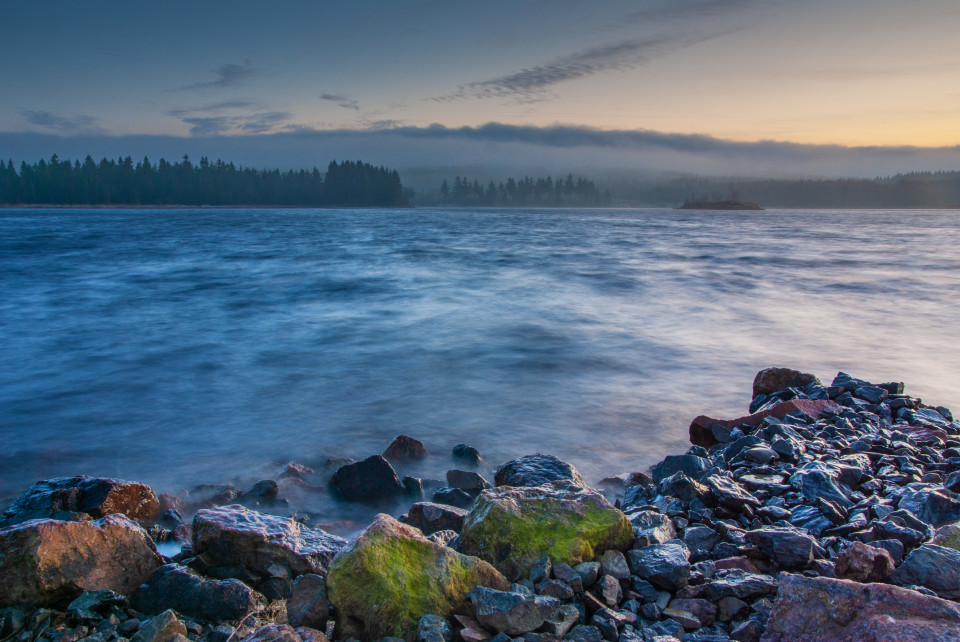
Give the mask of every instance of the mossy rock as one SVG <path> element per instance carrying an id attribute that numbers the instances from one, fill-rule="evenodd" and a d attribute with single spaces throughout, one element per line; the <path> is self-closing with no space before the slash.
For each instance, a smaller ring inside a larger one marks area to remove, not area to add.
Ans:
<path id="1" fill-rule="evenodd" d="M 936 532 L 930 543 L 939 546 L 960 550 L 960 522 L 941 526 Z"/>
<path id="2" fill-rule="evenodd" d="M 528 576 L 533 563 L 547 555 L 555 562 L 573 565 L 592 560 L 607 549 L 628 550 L 633 543 L 634 534 L 630 521 L 599 492 L 574 486 L 566 482 L 555 482 L 549 485 L 534 487 L 502 487 L 482 492 L 466 519 L 461 534 L 461 551 L 489 562 L 511 579 Z"/>
<path id="3" fill-rule="evenodd" d="M 416 528 L 403 524 L 385 514 L 378 514 L 370 526 L 337 555 L 331 564 L 326 583 L 329 599 L 339 612 L 337 638 L 356 637 L 366 641 L 388 637 L 401 637 L 415 641 L 419 620 L 425 613 L 449 617 L 472 609 L 465 595 L 477 585 L 503 590 L 509 589 L 510 583 L 492 566 L 486 562 L 430 541 Z"/>

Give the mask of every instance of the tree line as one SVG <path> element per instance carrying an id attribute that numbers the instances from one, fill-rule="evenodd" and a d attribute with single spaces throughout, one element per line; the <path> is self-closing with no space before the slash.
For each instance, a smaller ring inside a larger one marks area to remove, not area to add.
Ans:
<path id="1" fill-rule="evenodd" d="M 144 205 L 305 206 L 309 207 L 350 206 L 396 207 L 409 205 L 410 196 L 403 188 L 398 172 L 358 161 L 330 162 L 324 175 L 318 168 L 287 171 L 245 168 L 219 160 L 211 162 L 205 156 L 195 165 L 186 154 L 180 162 L 171 163 L 162 158 L 154 165 L 147 157 L 135 164 L 130 156 L 113 160 L 105 158 L 98 162 L 88 155 L 84 161 L 62 161 L 55 155 L 48 160 L 41 160 L 32 165 L 22 162 L 18 171 L 11 160 L 0 162 L 0 204 L 102 205 Z"/>
<path id="2" fill-rule="evenodd" d="M 534 179 L 526 176 L 519 179 L 510 178 L 505 182 L 495 183 L 491 181 L 485 186 L 478 181 L 458 176 L 453 180 L 452 188 L 445 178 L 440 187 L 440 204 L 460 206 L 518 207 L 529 206 L 572 207 L 587 207 L 610 206 L 611 197 L 609 192 L 601 193 L 593 182 L 581 177 L 575 180 L 571 174 L 564 179 L 553 180 L 551 176 Z"/>

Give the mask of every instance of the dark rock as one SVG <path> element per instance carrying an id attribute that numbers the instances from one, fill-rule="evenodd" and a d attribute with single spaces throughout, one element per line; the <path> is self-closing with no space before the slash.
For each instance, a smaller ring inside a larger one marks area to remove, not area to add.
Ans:
<path id="1" fill-rule="evenodd" d="M 429 614 L 421 616 L 419 623 L 417 634 L 417 642 L 451 642 L 453 638 L 453 632 L 448 621 L 444 618 L 436 615 Z"/>
<path id="2" fill-rule="evenodd" d="M 743 619 L 749 614 L 750 610 L 749 604 L 735 597 L 729 596 L 720 599 L 717 603 L 717 618 L 721 621 L 727 622 L 727 621 Z"/>
<path id="3" fill-rule="evenodd" d="M 700 415 L 692 421 L 689 429 L 690 441 L 693 445 L 709 448 L 720 442 L 713 435 L 712 425 L 719 424 L 730 427 L 735 427 L 743 425 L 752 426 L 757 426 L 767 417 L 782 418 L 791 413 L 799 410 L 814 419 L 820 419 L 825 412 L 837 410 L 840 406 L 833 401 L 821 399 L 816 400 L 808 399 L 792 399 L 777 404 L 770 408 L 742 417 L 730 420 L 720 420 Z"/>
<path id="4" fill-rule="evenodd" d="M 814 375 L 787 368 L 771 367 L 759 371 L 755 377 L 752 390 L 754 397 L 761 395 L 767 395 L 791 388 L 801 388 L 811 383 L 822 385 L 818 378 Z"/>
<path id="5" fill-rule="evenodd" d="M 903 543 L 895 539 L 889 539 L 885 540 L 875 540 L 870 542 L 870 546 L 886 550 L 890 555 L 895 565 L 899 565 L 904 558 L 905 550 Z"/>
<path id="6" fill-rule="evenodd" d="M 629 551 L 628 556 L 630 566 L 634 574 L 668 591 L 676 591 L 687 584 L 690 574 L 690 565 L 687 551 L 683 545 L 676 541 L 663 544 L 648 546 L 644 548 Z"/>
<path id="7" fill-rule="evenodd" d="M 917 585 L 925 587 L 933 591 L 940 597 L 946 599 L 960 599 L 960 552 L 954 549 L 929 544 L 925 544 L 911 552 L 891 576 L 891 582 L 902 586 Z"/>
<path id="8" fill-rule="evenodd" d="M 585 483 L 579 472 L 571 465 L 551 455 L 533 454 L 514 459 L 504 464 L 497 469 L 494 482 L 496 486 L 538 486 L 557 481 L 568 481 L 578 486 L 584 487 Z"/>
<path id="9" fill-rule="evenodd" d="M 779 459 L 779 455 L 778 452 L 770 448 L 761 446 L 755 446 L 744 451 L 743 456 L 747 461 L 763 465 L 766 465 Z"/>
<path id="10" fill-rule="evenodd" d="M 954 493 L 943 488 L 927 487 L 905 492 L 901 496 L 897 508 L 909 510 L 921 520 L 935 527 L 955 522 L 960 521 L 960 501 Z"/>
<path id="11" fill-rule="evenodd" d="M 601 568 L 600 564 L 596 562 L 583 562 L 575 566 L 574 569 L 580 576 L 584 588 L 589 589 L 594 586 L 599 576 Z M 620 551 L 612 550 L 614 551 L 605 551 L 604 556 L 606 553 L 623 555 Z M 629 570 L 627 570 L 627 577 L 629 577 Z M 624 565 L 626 564 L 624 557 Z"/>
<path id="12" fill-rule="evenodd" d="M 648 510 L 628 514 L 628 517 L 633 528 L 635 537 L 634 548 L 640 548 L 654 544 L 662 544 L 676 537 L 677 533 L 673 520 L 669 517 L 657 511 Z"/>
<path id="13" fill-rule="evenodd" d="M 558 637 L 562 637 L 570 631 L 580 618 L 580 613 L 575 606 L 568 604 L 564 604 L 555 610 L 545 621 L 542 628 L 544 632 L 554 635 Z"/>
<path id="14" fill-rule="evenodd" d="M 453 447 L 452 454 L 454 458 L 475 466 L 480 464 L 482 460 L 477 449 L 463 444 L 458 444 Z"/>
<path id="15" fill-rule="evenodd" d="M 659 485 L 658 489 L 661 494 L 668 495 L 679 498 L 685 502 L 689 502 L 696 499 L 706 502 L 710 502 L 710 489 L 706 486 L 688 476 L 682 472 L 678 472 L 661 481 Z"/>
<path id="16" fill-rule="evenodd" d="M 481 587 L 477 587 L 468 593 L 468 597 L 476 608 L 477 621 L 484 626 L 512 636 L 532 631 L 541 626 L 544 622 L 559 606 L 559 600 L 549 597 L 533 596 Z"/>
<path id="17" fill-rule="evenodd" d="M 378 454 L 361 461 L 343 466 L 336 471 L 330 480 L 329 485 L 339 497 L 350 501 L 371 501 L 389 499 L 402 494 L 405 490 L 394 469 L 386 459 Z"/>
<path id="18" fill-rule="evenodd" d="M 395 461 L 414 460 L 421 459 L 429 455 L 423 442 L 406 435 L 398 435 L 383 452 L 382 455 L 386 459 Z"/>
<path id="19" fill-rule="evenodd" d="M 793 487 L 798 489 L 803 496 L 812 501 L 822 498 L 832 502 L 846 509 L 852 508 L 853 503 L 844 491 L 838 485 L 840 470 L 835 466 L 818 461 L 814 461 L 804 465 L 790 477 L 790 482 Z"/>
<path id="20" fill-rule="evenodd" d="M 690 599 L 674 598 L 669 605 L 669 609 L 673 609 L 686 612 L 694 615 L 703 626 L 709 626 L 716 620 L 718 609 L 716 605 L 707 600 L 701 599 Z M 665 611 L 665 615 L 670 616 Z"/>
<path id="21" fill-rule="evenodd" d="M 442 504 L 462 508 L 468 508 L 473 502 L 474 497 L 462 489 L 445 487 L 438 489 L 433 495 L 431 500 L 435 503 Z"/>
<path id="22" fill-rule="evenodd" d="M 302 642 L 301 638 L 294 629 L 290 625 L 282 624 L 268 624 L 257 629 L 249 635 L 242 638 L 239 642 Z"/>
<path id="23" fill-rule="evenodd" d="M 262 480 L 257 482 L 237 497 L 236 502 L 253 507 L 266 506 L 271 506 L 277 503 L 279 494 L 279 486 L 274 480 Z"/>
<path id="24" fill-rule="evenodd" d="M 551 578 L 552 574 L 552 563 L 548 555 L 532 563 L 529 578 L 533 583 L 538 583 Z"/>
<path id="25" fill-rule="evenodd" d="M 708 486 L 717 503 L 728 508 L 736 510 L 742 510 L 744 506 L 760 507 L 761 503 L 757 498 L 735 481 L 727 477 L 719 475 L 708 475 L 702 481 Z"/>
<path id="26" fill-rule="evenodd" d="M 153 615 L 171 608 L 185 615 L 215 622 L 220 622 L 242 618 L 264 607 L 267 599 L 238 580 L 214 580 L 203 578 L 190 569 L 174 564 L 168 564 L 157 570 L 146 583 L 140 586 L 131 599 L 136 609 Z"/>
<path id="27" fill-rule="evenodd" d="M 726 597 L 735 597 L 741 600 L 749 600 L 777 593 L 777 583 L 775 579 L 767 575 L 756 574 L 735 570 L 729 572 L 724 577 L 715 579 L 704 585 L 702 592 L 702 597 L 713 602 L 717 602 Z"/>
<path id="28" fill-rule="evenodd" d="M 482 490 L 492 488 L 491 484 L 478 473 L 470 471 L 454 470 L 448 470 L 446 474 L 447 483 L 449 487 L 461 489 L 475 494 Z"/>
<path id="29" fill-rule="evenodd" d="M 187 630 L 185 626 L 176 616 L 172 610 L 167 610 L 153 617 L 136 632 L 130 642 L 168 642 L 182 638 L 186 641 Z"/>
<path id="30" fill-rule="evenodd" d="M 581 624 L 574 627 L 570 630 L 565 639 L 571 642 L 601 642 L 603 638 L 598 628 L 594 626 Z"/>
<path id="31" fill-rule="evenodd" d="M 605 575 L 609 575 L 619 580 L 628 580 L 630 577 L 630 569 L 626 557 L 622 552 L 615 550 L 608 550 L 601 555 L 600 560 L 600 567 Z"/>
<path id="32" fill-rule="evenodd" d="M 811 536 L 790 529 L 769 527 L 746 532 L 746 539 L 760 549 L 778 568 L 789 569 L 802 569 L 807 567 L 813 562 L 815 542 Z"/>
<path id="33" fill-rule="evenodd" d="M 327 597 L 325 581 L 322 576 L 314 574 L 304 574 L 294 580 L 291 597 L 286 602 L 287 615 L 289 623 L 295 627 L 304 626 L 325 631 L 330 609 L 329 601 Z"/>
<path id="34" fill-rule="evenodd" d="M 659 485 L 661 481 L 678 473 L 682 473 L 689 477 L 698 478 L 699 474 L 711 467 L 709 460 L 693 455 L 686 454 L 684 455 L 669 455 L 660 462 L 654 465 L 651 469 L 652 478 L 654 483 Z"/>
<path id="35" fill-rule="evenodd" d="M 846 579 L 861 582 L 877 582 L 885 580 L 893 573 L 895 566 L 890 553 L 883 549 L 874 547 L 855 541 L 837 556 L 835 572 L 838 579 Z"/>
<path id="36" fill-rule="evenodd" d="M 571 586 L 559 580 L 548 579 L 541 582 L 536 585 L 536 593 L 539 595 L 556 598 L 562 601 L 567 601 L 573 598 L 575 592 Z"/>
<path id="37" fill-rule="evenodd" d="M 697 526 L 686 529 L 683 539 L 684 543 L 691 552 L 692 559 L 704 559 L 720 541 L 720 535 L 711 528 L 704 526 Z"/>
<path id="38" fill-rule="evenodd" d="M 402 486 L 403 484 L 405 494 L 416 499 L 422 499 L 424 496 L 424 487 L 423 480 L 419 478 L 408 476 L 402 478 Z"/>
<path id="39" fill-rule="evenodd" d="M 553 566 L 553 572 L 556 579 L 567 584 L 573 589 L 575 593 L 582 593 L 584 589 L 582 577 L 578 572 L 569 565 L 565 563 L 558 563 Z"/>
<path id="40" fill-rule="evenodd" d="M 462 529 L 464 520 L 469 511 L 449 505 L 426 502 L 418 502 L 411 506 L 405 518 L 400 518 L 403 522 L 419 528 L 426 536 L 442 530 L 452 530 L 458 533 Z"/>
<path id="41" fill-rule="evenodd" d="M 761 633 L 761 625 L 755 619 L 750 619 L 741 623 L 733 628 L 730 633 L 730 639 L 739 642 L 759 642 Z"/>
<path id="42" fill-rule="evenodd" d="M 79 476 L 49 479 L 37 482 L 18 496 L 12 505 L 5 511 L 0 519 L 0 526 L 10 526 L 34 519 L 56 519 L 74 521 L 92 518 L 100 518 L 110 514 L 119 513 L 133 520 L 142 526 L 148 527 L 155 523 L 160 513 L 159 499 L 151 488 L 143 484 L 108 478 Z"/>
<path id="43" fill-rule="evenodd" d="M 895 640 L 899 642 L 914 642 L 938 640 L 954 640 L 960 638 L 960 605 L 886 584 L 861 584 L 849 581 L 784 574 L 781 578 L 778 596 L 764 633 L 764 639 L 773 642 L 784 642 L 798 640 Z"/>
<path id="44" fill-rule="evenodd" d="M 315 474 L 315 470 L 307 465 L 297 462 L 291 460 L 277 476 L 281 479 L 286 479 L 290 478 L 302 480 Z"/>

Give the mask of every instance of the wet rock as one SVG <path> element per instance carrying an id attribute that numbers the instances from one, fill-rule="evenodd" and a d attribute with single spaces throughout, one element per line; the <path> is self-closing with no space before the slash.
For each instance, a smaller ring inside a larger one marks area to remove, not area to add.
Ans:
<path id="1" fill-rule="evenodd" d="M 251 507 L 272 506 L 278 502 L 279 494 L 279 486 L 274 480 L 261 480 L 252 485 L 251 487 L 241 493 L 236 499 L 237 502 Z"/>
<path id="2" fill-rule="evenodd" d="M 107 589 L 128 595 L 163 563 L 145 530 L 121 514 L 112 514 L 94 521 L 68 522 L 47 519 L 30 521 L 0 529 L 0 607 L 26 602 L 41 606 L 64 606 L 85 591 Z"/>
<path id="3" fill-rule="evenodd" d="M 131 642 L 168 642 L 182 638 L 186 641 L 187 631 L 186 627 L 170 609 L 155 616 L 139 629 L 135 635 L 131 638 Z"/>
<path id="4" fill-rule="evenodd" d="M 327 620 L 329 616 L 329 602 L 326 591 L 326 585 L 323 577 L 315 574 L 304 574 L 293 581 L 291 597 L 287 599 L 286 605 L 288 621 L 294 627 L 304 626 L 321 630 L 325 630 Z"/>
<path id="5" fill-rule="evenodd" d="M 712 426 L 718 424 L 732 428 L 743 425 L 756 427 L 767 417 L 773 417 L 781 419 L 788 414 L 799 411 L 815 419 L 821 418 L 825 412 L 838 410 L 840 405 L 830 400 L 793 399 L 776 404 L 771 408 L 760 411 L 747 416 L 729 420 L 720 420 L 700 415 L 691 422 L 689 430 L 690 440 L 692 444 L 706 448 L 710 448 L 720 442 L 714 436 Z"/>
<path id="6" fill-rule="evenodd" d="M 398 435 L 384 451 L 381 455 L 386 459 L 394 461 L 415 460 L 421 459 L 429 455 L 423 442 L 406 435 Z"/>
<path id="7" fill-rule="evenodd" d="M 603 573 L 613 577 L 618 580 L 628 580 L 630 577 L 630 569 L 625 555 L 621 552 L 617 550 L 608 550 L 602 554 L 599 559 L 601 568 Z"/>
<path id="8" fill-rule="evenodd" d="M 339 497 L 351 501 L 372 501 L 388 499 L 401 495 L 405 491 L 404 487 L 390 463 L 383 456 L 375 455 L 361 461 L 340 467 L 331 478 L 329 484 L 331 488 Z"/>
<path id="9" fill-rule="evenodd" d="M 474 466 L 478 465 L 483 461 L 477 449 L 463 444 L 458 444 L 453 447 L 452 456 L 457 459 Z"/>
<path id="10" fill-rule="evenodd" d="M 706 557 L 721 540 L 720 535 L 711 528 L 704 526 L 697 526 L 686 529 L 684 533 L 683 541 L 691 553 L 691 558 L 696 560 L 705 559 Z"/>
<path id="11" fill-rule="evenodd" d="M 761 634 L 761 625 L 756 619 L 750 619 L 741 623 L 732 629 L 730 633 L 730 639 L 739 642 L 759 642 Z"/>
<path id="12" fill-rule="evenodd" d="M 790 478 L 790 482 L 793 487 L 798 489 L 803 496 L 812 501 L 822 498 L 832 502 L 846 509 L 852 508 L 853 503 L 845 491 L 838 486 L 840 471 L 837 466 L 817 461 L 806 464 L 797 470 Z"/>
<path id="13" fill-rule="evenodd" d="M 724 576 L 713 580 L 704 585 L 699 592 L 703 598 L 713 602 L 717 602 L 726 597 L 733 597 L 743 600 L 750 600 L 777 593 L 777 581 L 770 576 L 734 570 L 729 572 Z"/>
<path id="14" fill-rule="evenodd" d="M 124 607 L 126 603 L 126 597 L 114 591 L 105 589 L 90 591 L 85 591 L 68 605 L 66 609 L 67 614 L 76 620 L 100 620 L 111 607 Z"/>
<path id="15" fill-rule="evenodd" d="M 562 601 L 566 601 L 572 599 L 575 594 L 575 592 L 571 586 L 559 580 L 551 579 L 542 581 L 536 585 L 536 594 L 556 598 Z"/>
<path id="16" fill-rule="evenodd" d="M 823 385 L 815 375 L 787 368 L 771 367 L 759 371 L 754 378 L 752 391 L 753 397 L 760 395 L 767 395 L 791 388 L 801 388 L 812 383 Z"/>
<path id="17" fill-rule="evenodd" d="M 682 455 L 670 455 L 666 457 L 660 462 L 651 468 L 651 475 L 654 483 L 659 485 L 665 479 L 679 473 L 683 473 L 686 477 L 698 478 L 701 473 L 710 467 L 710 462 L 705 458 L 690 454 Z"/>
<path id="18" fill-rule="evenodd" d="M 397 636 L 412 639 L 416 634 L 421 616 L 427 613 L 449 618 L 456 613 L 468 612 L 467 592 L 477 585 L 502 590 L 509 589 L 509 582 L 486 562 L 431 542 L 417 529 L 403 524 L 384 514 L 379 514 L 369 526 L 339 553 L 331 565 L 326 581 L 328 597 L 339 613 L 337 621 L 338 638 L 355 637 L 367 640 L 388 636 Z"/>
<path id="19" fill-rule="evenodd" d="M 580 488 L 568 488 L 565 482 L 555 482 L 549 486 L 491 489 L 481 493 L 467 517 L 461 532 L 461 550 L 465 553 L 475 555 L 490 562 L 509 577 L 526 577 L 535 563 L 546 555 L 556 562 L 572 564 L 588 561 L 608 549 L 624 550 L 632 544 L 634 537 L 633 528 L 623 513 L 613 507 L 601 493 Z"/>
<path id="20" fill-rule="evenodd" d="M 203 555 L 211 566 L 241 566 L 263 577 L 271 577 L 271 565 L 278 565 L 289 570 L 291 578 L 307 573 L 324 574 L 335 554 L 346 544 L 345 540 L 317 528 L 309 528 L 292 519 L 264 514 L 236 505 L 198 511 L 193 521 L 193 551 L 195 555 Z"/>
<path id="21" fill-rule="evenodd" d="M 743 619 L 750 613 L 750 605 L 734 596 L 721 598 L 717 603 L 717 618 L 721 621 L 727 622 L 727 621 Z"/>
<path id="22" fill-rule="evenodd" d="M 553 572 L 556 579 L 569 585 L 575 593 L 582 593 L 584 589 L 583 582 L 583 577 L 573 568 L 569 564 L 563 563 L 556 563 L 553 568 Z"/>
<path id="23" fill-rule="evenodd" d="M 933 526 L 937 527 L 960 520 L 960 501 L 954 493 L 943 488 L 928 487 L 904 492 L 900 497 L 898 508 L 909 510 L 921 520 Z"/>
<path id="24" fill-rule="evenodd" d="M 445 487 L 437 490 L 432 497 L 433 503 L 443 504 L 460 508 L 467 508 L 473 503 L 474 497 L 462 489 Z"/>
<path id="25" fill-rule="evenodd" d="M 562 637 L 570 631 L 578 621 L 580 617 L 580 613 L 575 606 L 568 604 L 564 604 L 559 607 L 544 621 L 543 628 L 544 632 L 558 637 Z"/>
<path id="26" fill-rule="evenodd" d="M 674 541 L 663 544 L 648 546 L 644 548 L 629 551 L 628 558 L 630 566 L 634 574 L 668 591 L 675 591 L 683 587 L 687 584 L 690 574 L 690 565 L 686 548 L 678 542 Z"/>
<path id="27" fill-rule="evenodd" d="M 566 640 L 573 642 L 601 642 L 603 639 L 599 629 L 595 626 L 582 624 L 574 627 L 567 633 Z"/>
<path id="28" fill-rule="evenodd" d="M 426 614 L 420 618 L 417 631 L 417 642 L 451 642 L 453 638 L 453 632 L 448 621 L 444 618 L 433 614 Z"/>
<path id="29" fill-rule="evenodd" d="M 761 503 L 757 498 L 732 479 L 721 475 L 708 475 L 702 480 L 708 486 L 717 503 L 723 506 L 739 511 L 745 506 L 759 507 Z"/>
<path id="30" fill-rule="evenodd" d="M 482 490 L 492 488 L 491 484 L 478 473 L 470 471 L 454 470 L 449 470 L 446 474 L 447 483 L 449 487 L 462 489 L 472 494 L 475 494 Z"/>
<path id="31" fill-rule="evenodd" d="M 596 582 L 600 572 L 601 568 L 600 564 L 596 562 L 583 562 L 575 566 L 574 571 L 581 577 L 582 586 L 586 589 L 591 588 Z M 607 551 L 603 554 L 614 553 L 622 555 L 619 551 Z M 626 576 L 629 577 L 629 570 Z"/>
<path id="32" fill-rule="evenodd" d="M 960 638 L 960 606 L 944 600 L 886 584 L 861 584 L 849 581 L 784 574 L 781 579 L 778 596 L 764 633 L 764 639 L 773 642 L 804 640 L 896 640 L 900 642 L 913 642 L 937 640 L 952 640 Z"/>
<path id="33" fill-rule="evenodd" d="M 149 527 L 155 523 L 160 513 L 160 504 L 156 493 L 144 484 L 113 479 L 84 476 L 48 479 L 38 482 L 19 495 L 11 506 L 5 511 L 0 519 L 0 527 L 13 525 L 35 519 L 56 519 L 72 521 L 99 518 L 116 513 L 122 514 L 144 527 Z"/>
<path id="34" fill-rule="evenodd" d="M 904 557 L 905 551 L 904 545 L 898 540 L 876 540 L 876 539 L 869 543 L 871 546 L 885 550 L 890 554 L 895 565 L 899 565 L 902 561 Z M 935 544 L 938 542 L 930 542 Z"/>
<path id="35" fill-rule="evenodd" d="M 418 528 L 426 535 L 445 530 L 452 530 L 458 532 L 462 529 L 463 523 L 468 511 L 453 506 L 428 502 L 418 502 L 411 506 L 405 518 L 400 518 L 403 522 Z"/>
<path id="36" fill-rule="evenodd" d="M 925 587 L 935 592 L 939 597 L 947 599 L 960 599 L 960 551 L 930 544 L 926 544 L 911 552 L 890 578 L 893 583 L 903 586 L 917 585 Z"/>
<path id="37" fill-rule="evenodd" d="M 494 482 L 496 486 L 539 486 L 558 481 L 565 481 L 570 482 L 577 486 L 584 487 L 585 483 L 579 472 L 571 465 L 551 455 L 533 454 L 514 459 L 504 464 L 497 469 Z"/>
<path id="38" fill-rule="evenodd" d="M 672 600 L 669 605 L 669 609 L 690 613 L 695 616 L 702 626 L 709 626 L 716 620 L 718 609 L 716 605 L 707 600 L 701 599 L 687 599 L 677 598 Z M 669 615 L 666 611 L 663 613 L 669 617 Z"/>
<path id="39" fill-rule="evenodd" d="M 475 606 L 477 621 L 484 627 L 513 636 L 529 632 L 540 627 L 549 616 L 559 607 L 560 603 L 555 597 L 533 596 L 481 587 L 477 587 L 468 593 L 468 597 Z"/>
<path id="40" fill-rule="evenodd" d="M 657 511 L 645 511 L 631 512 L 628 517 L 633 528 L 635 537 L 634 548 L 640 548 L 654 544 L 662 544 L 676 537 L 677 533 L 673 520 L 669 517 Z"/>
<path id="41" fill-rule="evenodd" d="M 158 569 L 134 594 L 131 601 L 138 610 L 150 614 L 157 614 L 169 609 L 173 609 L 185 615 L 215 622 L 220 622 L 242 618 L 264 607 L 267 601 L 263 596 L 238 580 L 213 580 L 202 577 L 192 570 L 175 564 L 168 564 Z"/>
<path id="42" fill-rule="evenodd" d="M 777 567 L 785 569 L 803 569 L 809 566 L 814 558 L 815 541 L 808 535 L 790 529 L 769 527 L 750 531 L 746 533 L 746 540 L 757 546 Z"/>
<path id="43" fill-rule="evenodd" d="M 877 548 L 855 541 L 837 556 L 835 571 L 838 579 L 846 579 L 859 582 L 877 582 L 885 580 L 893 573 L 895 566 L 890 553 L 883 549 Z"/>
<path id="44" fill-rule="evenodd" d="M 761 446 L 757 446 L 748 449 L 743 452 L 743 457 L 749 462 L 765 465 L 773 462 L 779 459 L 779 453 L 771 448 Z"/>

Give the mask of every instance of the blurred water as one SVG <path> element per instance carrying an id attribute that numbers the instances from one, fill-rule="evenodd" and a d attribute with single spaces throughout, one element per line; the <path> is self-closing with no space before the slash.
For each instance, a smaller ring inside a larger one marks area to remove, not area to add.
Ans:
<path id="1" fill-rule="evenodd" d="M 414 436 L 445 457 L 459 441 L 478 447 L 491 468 L 510 457 L 538 451 L 553 453 L 581 468 L 588 480 L 646 466 L 686 446 L 687 426 L 696 414 L 744 415 L 754 372 L 770 364 L 795 367 L 829 379 L 840 369 L 874 381 L 904 380 L 910 393 L 960 410 L 960 219 L 955 211 L 825 211 L 705 212 L 662 210 L 0 210 L 0 495 L 13 494 L 40 477 L 83 473 L 137 479 L 171 491 L 202 481 L 250 480 L 273 472 L 282 461 L 365 456 L 381 451 L 399 432 Z M 419 472 L 440 478 L 451 462 L 439 457 L 421 466 Z"/>

